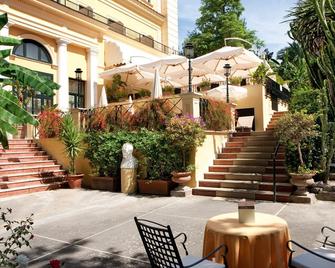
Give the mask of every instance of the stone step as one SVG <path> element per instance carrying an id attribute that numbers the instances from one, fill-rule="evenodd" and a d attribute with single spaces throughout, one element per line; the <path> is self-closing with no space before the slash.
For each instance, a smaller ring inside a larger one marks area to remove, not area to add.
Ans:
<path id="1" fill-rule="evenodd" d="M 242 147 L 232 147 L 228 148 L 226 147 L 224 148 L 223 148 L 222 152 L 225 153 L 234 153 L 241 152 Z"/>
<path id="2" fill-rule="evenodd" d="M 272 146 L 274 151 L 277 141 L 275 140 L 267 140 L 263 139 L 265 140 L 248 140 L 243 144 L 246 146 L 257 146 L 261 147 L 264 146 Z"/>
<path id="3" fill-rule="evenodd" d="M 46 155 L 46 152 L 39 150 L 40 151 L 26 152 L 4 152 L 6 153 L 0 152 L 0 159 L 15 158 L 25 157 L 30 156 L 37 156 Z"/>
<path id="4" fill-rule="evenodd" d="M 9 149 L 17 149 L 32 148 L 37 148 L 38 146 L 37 144 L 33 143 L 12 143 L 14 144 L 9 144 Z M 3 148 L 1 145 L 0 148 L 1 149 L 3 150 Z"/>
<path id="5" fill-rule="evenodd" d="M 273 131 L 254 131 L 256 132 L 251 132 L 251 136 L 261 136 L 272 137 L 273 139 Z"/>
<path id="6" fill-rule="evenodd" d="M 262 174 L 256 173 L 242 173 L 222 172 L 209 172 L 204 174 L 204 178 L 206 179 L 225 180 L 231 180 L 250 181 L 262 181 Z"/>
<path id="7" fill-rule="evenodd" d="M 199 195 L 217 197 L 235 198 L 239 199 L 260 200 L 267 200 L 272 201 L 273 199 L 273 192 L 271 191 L 250 190 L 244 189 L 219 188 L 206 187 L 197 187 L 192 190 L 193 195 Z M 290 193 L 282 192 L 277 192 L 277 201 L 282 202 L 289 202 Z"/>
<path id="8" fill-rule="evenodd" d="M 245 159 L 238 158 L 234 158 L 236 159 L 218 159 L 214 160 L 214 165 L 244 165 L 248 166 L 252 165 L 261 166 L 265 166 L 272 165 L 273 161 L 269 159 L 251 159 L 243 158 Z M 284 166 L 285 164 L 285 160 L 281 160 L 277 159 L 276 162 L 277 166 Z"/>
<path id="9" fill-rule="evenodd" d="M 276 173 L 279 174 L 287 174 L 288 172 L 286 166 L 276 166 Z M 273 167 L 272 165 L 267 167 L 266 166 L 265 173 L 272 174 L 273 172 Z"/>
<path id="10" fill-rule="evenodd" d="M 0 189 L 10 189 L 20 187 L 30 186 L 37 185 L 43 185 L 52 183 L 57 182 L 63 182 L 64 180 L 64 176 L 59 176 L 57 177 L 53 176 L 55 177 L 37 178 L 31 178 L 29 179 L 3 182 L 0 182 Z"/>
<path id="11" fill-rule="evenodd" d="M 16 162 L 0 163 L 0 172 L 4 169 L 10 169 L 20 167 L 18 168 L 23 168 L 38 167 L 51 166 L 52 164 L 56 164 L 56 161 L 52 160 L 44 160 L 40 161 L 24 162 Z"/>
<path id="12" fill-rule="evenodd" d="M 240 153 L 218 153 L 218 154 L 217 158 L 220 159 L 234 159 L 238 157 L 236 156 Z"/>
<path id="13" fill-rule="evenodd" d="M 260 173 L 260 174 L 264 173 L 265 169 L 265 167 L 263 166 L 253 166 L 235 165 L 213 165 L 215 166 L 210 166 L 209 169 L 210 172 L 222 172 L 241 173 Z"/>
<path id="14" fill-rule="evenodd" d="M 11 148 L 6 150 L 4 149 L 0 149 L 0 154 L 5 153 L 20 153 L 33 152 L 40 151 L 40 148 L 38 147 L 22 147 L 18 148 L 19 147 L 15 148 L 11 149 Z"/>
<path id="15" fill-rule="evenodd" d="M 279 182 L 289 182 L 289 178 L 288 174 L 276 174 L 276 181 Z M 273 174 L 271 173 L 266 173 L 268 174 L 263 174 L 262 177 L 262 181 L 265 182 L 273 182 Z"/>
<path id="16" fill-rule="evenodd" d="M 242 147 L 244 146 L 244 142 L 232 142 L 228 141 L 230 142 L 226 142 L 226 144 L 225 148 L 238 147 Z"/>
<path id="17" fill-rule="evenodd" d="M 15 158 L 0 158 L 0 166 L 3 163 L 16 163 L 20 162 L 21 163 L 25 162 L 38 161 L 48 160 L 49 158 L 49 156 L 47 155 L 42 155 L 40 156 L 26 156 L 18 158 L 14 157 Z"/>
<path id="18" fill-rule="evenodd" d="M 7 176 L 10 174 L 17 174 L 28 173 L 37 172 L 42 173 L 46 172 L 51 173 L 49 172 L 59 171 L 61 167 L 60 165 L 46 165 L 44 166 L 26 167 L 20 167 L 12 168 L 0 169 L 0 179 L 3 177 Z"/>
<path id="19" fill-rule="evenodd" d="M 259 190 L 266 191 L 273 191 L 273 183 L 255 181 L 235 180 L 200 180 L 199 183 L 199 187 L 205 187 L 224 188 L 245 189 Z M 278 182 L 277 184 L 276 182 L 276 187 L 277 191 L 282 192 L 288 192 L 292 193 L 294 189 L 293 185 L 289 183 L 282 183 Z"/>
<path id="20" fill-rule="evenodd" d="M 239 150 L 242 152 L 262 152 L 273 153 L 275 149 L 274 146 L 250 146 L 246 147 L 243 147 Z M 279 152 L 283 152 L 283 148 L 282 150 L 280 147 Z"/>
<path id="21" fill-rule="evenodd" d="M 0 176 L 0 182 L 4 182 L 20 180 L 29 179 L 35 179 L 33 178 L 39 179 L 49 177 L 56 177 L 63 176 L 67 173 L 66 172 L 65 170 L 58 169 L 60 170 L 53 171 L 49 171 L 41 172 L 37 171 L 33 172 L 20 173 L 8 174 L 4 176 Z"/>
<path id="22" fill-rule="evenodd" d="M 250 189 L 257 190 L 259 187 L 259 182 L 257 181 L 251 181 L 227 180 L 200 180 L 199 183 L 199 187 L 207 187 L 222 188 L 226 188 L 245 189 Z"/>
<path id="23" fill-rule="evenodd" d="M 273 153 L 257 152 L 241 152 L 236 154 L 236 158 L 245 159 L 245 158 L 250 159 L 270 159 L 272 160 Z M 276 159 L 280 159 L 281 160 L 285 159 L 285 154 L 283 153 L 278 153 Z"/>
<path id="24" fill-rule="evenodd" d="M 27 194 L 37 192 L 43 191 L 52 190 L 58 189 L 66 186 L 67 184 L 67 182 L 55 182 L 57 183 L 53 183 L 44 185 L 39 185 L 29 186 L 19 187 L 8 189 L 0 189 L 0 196 L 1 198 L 19 195 L 23 194 Z"/>
<path id="25" fill-rule="evenodd" d="M 9 145 L 16 144 L 30 144 L 35 143 L 34 140 L 30 139 L 9 139 L 8 142 Z"/>
<path id="26" fill-rule="evenodd" d="M 251 134 L 251 132 L 234 132 L 233 135 L 233 137 L 250 136 Z"/>

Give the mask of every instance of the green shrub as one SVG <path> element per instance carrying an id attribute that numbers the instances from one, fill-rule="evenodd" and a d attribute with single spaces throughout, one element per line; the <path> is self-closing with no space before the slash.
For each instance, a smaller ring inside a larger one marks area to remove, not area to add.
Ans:
<path id="1" fill-rule="evenodd" d="M 233 76 L 229 78 L 230 84 L 238 86 L 240 86 L 243 78 L 238 76 Z"/>
<path id="2" fill-rule="evenodd" d="M 231 127 L 231 117 L 230 106 L 225 103 L 227 102 L 210 99 L 209 98 L 208 103 L 208 104 L 205 110 L 204 120 L 206 125 L 206 129 L 211 130 L 219 131 L 224 130 L 229 130 Z"/>
<path id="3" fill-rule="evenodd" d="M 211 87 L 211 83 L 210 79 L 205 79 L 207 78 L 203 79 L 201 83 L 199 85 L 200 90 L 203 91 L 209 90 Z"/>
<path id="4" fill-rule="evenodd" d="M 174 93 L 174 87 L 170 85 L 167 85 L 163 87 L 162 90 L 164 96 L 173 95 Z"/>
<path id="5" fill-rule="evenodd" d="M 140 98 L 144 98 L 152 96 L 151 95 L 151 94 L 150 90 L 146 89 L 141 89 L 137 92 L 140 97 Z"/>

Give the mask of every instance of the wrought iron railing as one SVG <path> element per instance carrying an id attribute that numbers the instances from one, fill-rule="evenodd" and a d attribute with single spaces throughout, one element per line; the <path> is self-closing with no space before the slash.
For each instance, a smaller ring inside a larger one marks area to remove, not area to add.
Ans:
<path id="1" fill-rule="evenodd" d="M 135 118 L 139 116 L 142 110 L 142 114 L 143 116 L 143 111 L 150 112 L 150 105 L 155 103 L 164 108 L 159 112 L 167 116 L 179 115 L 183 113 L 182 108 L 182 100 L 178 95 L 170 97 L 164 98 L 157 100 L 140 100 L 132 102 L 112 103 L 105 107 L 102 107 L 90 109 L 79 109 L 80 116 L 79 114 L 80 121 L 79 119 L 80 128 L 85 131 L 89 131 L 97 129 L 97 118 L 101 118 L 103 120 L 107 120 L 103 117 L 107 116 L 109 124 L 122 128 L 124 127 L 135 128 L 137 127 Z"/>
<path id="2" fill-rule="evenodd" d="M 281 143 L 277 142 L 274 153 L 272 154 L 273 168 L 273 202 L 276 202 L 277 200 L 277 188 L 276 169 L 276 159 L 279 151 L 280 145 L 280 144 Z"/>
<path id="3" fill-rule="evenodd" d="M 166 54 L 177 54 L 179 52 L 161 43 L 156 41 L 149 36 L 140 33 L 136 31 L 126 27 L 119 22 L 114 21 L 110 18 L 108 18 L 95 12 L 91 8 L 82 6 L 79 4 L 69 0 L 50 0 L 60 5 L 77 12 L 86 16 L 94 20 L 104 24 L 112 31 L 118 33 L 127 37 L 131 39 L 139 42 L 145 45 L 153 48 L 162 52 Z"/>

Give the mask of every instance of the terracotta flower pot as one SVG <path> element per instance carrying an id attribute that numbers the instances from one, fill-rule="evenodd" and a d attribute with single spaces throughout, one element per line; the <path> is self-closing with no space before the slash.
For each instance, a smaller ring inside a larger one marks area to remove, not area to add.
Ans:
<path id="1" fill-rule="evenodd" d="M 67 180 L 70 188 L 72 189 L 77 188 L 81 188 L 82 181 L 84 174 L 68 174 L 67 176 Z"/>
<path id="2" fill-rule="evenodd" d="M 297 189 L 294 193 L 294 195 L 302 196 L 306 196 L 307 195 L 307 191 L 306 187 L 312 185 L 314 182 L 313 175 L 314 177 L 315 173 L 299 174 L 295 173 L 290 173 L 291 178 L 290 180 L 291 184 L 292 184 L 297 187 Z"/>
<path id="3" fill-rule="evenodd" d="M 120 180 L 119 178 L 109 177 L 102 177 L 91 175 L 90 176 L 91 188 L 95 190 L 99 190 L 116 192 L 120 192 Z"/>
<path id="4" fill-rule="evenodd" d="M 173 172 L 171 173 L 172 177 L 172 181 L 179 184 L 185 184 L 191 180 L 191 172 Z"/>

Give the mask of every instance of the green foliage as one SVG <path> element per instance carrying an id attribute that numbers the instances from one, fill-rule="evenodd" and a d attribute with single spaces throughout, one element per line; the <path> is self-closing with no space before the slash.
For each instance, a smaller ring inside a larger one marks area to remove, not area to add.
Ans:
<path id="1" fill-rule="evenodd" d="M 257 84 L 265 84 L 267 76 L 269 69 L 266 65 L 262 63 L 257 68 L 251 75 L 252 81 Z"/>
<path id="2" fill-rule="evenodd" d="M 315 117 L 312 115 L 308 115 L 301 112 L 296 112 L 294 113 L 288 113 L 286 114 L 278 120 L 275 130 L 275 136 L 279 139 L 282 144 L 294 144 L 297 148 L 299 155 L 300 165 L 304 166 L 304 162 L 301 149 L 301 145 L 303 141 L 309 138 L 317 136 L 319 134 L 316 130 L 317 126 L 315 124 Z"/>
<path id="3" fill-rule="evenodd" d="M 151 95 L 151 94 L 150 90 L 146 89 L 140 89 L 138 92 L 138 93 L 140 97 L 140 98 L 144 98 L 152 96 Z"/>
<path id="4" fill-rule="evenodd" d="M 126 99 L 128 95 L 126 88 L 127 84 L 124 81 L 123 82 L 120 74 L 117 74 L 113 76 L 112 84 L 111 87 L 106 88 L 106 93 L 108 101 L 109 102 L 117 102 L 123 99 Z"/>
<path id="5" fill-rule="evenodd" d="M 33 238 L 32 229 L 33 222 L 32 215 L 23 220 L 15 220 L 11 219 L 12 209 L 8 209 L 2 212 L 0 207 L 0 219 L 1 225 L 4 230 L 0 237 L 0 267 L 17 267 L 18 265 L 15 259 L 18 255 L 17 251 L 23 247 L 30 247 L 30 242 Z"/>
<path id="6" fill-rule="evenodd" d="M 237 76 L 233 76 L 229 78 L 229 80 L 230 84 L 238 86 L 240 86 L 242 81 L 242 77 Z"/>
<path id="7" fill-rule="evenodd" d="M 166 133 L 158 131 L 150 131 L 142 128 L 141 130 L 133 132 L 122 130 L 115 131 L 110 133 L 105 133 L 99 132 L 91 133 L 87 136 L 86 141 L 88 145 L 85 155 L 90 161 L 92 166 L 98 171 L 100 175 L 106 175 L 118 177 L 120 176 L 120 167 L 122 159 L 122 148 L 123 144 L 128 142 L 134 145 L 134 155 L 140 158 L 139 161 L 139 170 L 146 170 L 146 179 L 155 179 L 170 178 L 170 173 L 180 165 L 180 156 L 169 141 Z"/>
<path id="8" fill-rule="evenodd" d="M 74 123 L 72 116 L 70 114 L 66 114 L 63 118 L 61 134 L 60 137 L 62 141 L 65 146 L 65 151 L 69 159 L 70 164 L 69 171 L 70 174 L 76 174 L 75 165 L 75 161 L 78 156 L 82 150 L 82 143 L 84 138 L 82 134 L 75 124 Z"/>
<path id="9" fill-rule="evenodd" d="M 175 94 L 174 93 L 174 87 L 170 85 L 167 85 L 163 87 L 162 90 L 164 96 L 171 95 Z"/>
<path id="10" fill-rule="evenodd" d="M 26 89 L 32 92 L 38 91 L 47 95 L 52 95 L 54 90 L 60 88 L 57 84 L 47 79 L 42 78 L 39 74 L 26 68 L 10 63 L 4 59 L 10 55 L 10 49 L 6 50 L 0 50 L 0 75 L 7 77 L 9 79 L 2 79 L 2 86 L 7 85 L 9 81 L 10 84 L 15 86 L 16 97 L 11 93 L 5 90 L 0 87 L 0 142 L 4 148 L 8 148 L 7 134 L 15 134 L 16 130 L 15 125 L 28 124 L 37 125 L 37 121 L 27 112 L 22 107 L 23 95 Z M 0 45 L 13 46 L 21 44 L 21 41 L 14 38 L 6 37 L 0 37 Z M 2 29 L 8 22 L 7 14 L 2 14 L 0 17 L 0 29 Z"/>
<path id="11" fill-rule="evenodd" d="M 201 83 L 199 85 L 200 90 L 203 91 L 209 90 L 211 87 L 211 83 L 210 79 L 203 79 Z"/>
<path id="12" fill-rule="evenodd" d="M 205 139 L 205 134 L 200 121 L 191 117 L 187 116 L 175 116 L 170 119 L 168 123 L 166 128 L 166 132 L 170 141 L 171 145 L 178 151 L 182 153 L 183 164 L 182 169 L 184 172 L 190 163 L 190 153 L 198 147 L 202 145 Z"/>
<path id="13" fill-rule="evenodd" d="M 36 126 L 38 123 L 31 115 L 31 114 L 24 110 L 21 106 L 18 100 L 12 93 L 0 88 L 0 142 L 4 148 L 8 148 L 7 134 L 15 134 L 17 131 L 15 125 L 27 124 L 31 124 Z"/>
<path id="14" fill-rule="evenodd" d="M 319 111 L 319 99 L 320 91 L 313 88 L 309 86 L 301 86 L 303 87 L 296 88 L 293 90 L 289 104 L 289 107 L 290 111 L 295 112 L 304 111 L 308 114 L 317 114 Z"/>
<path id="15" fill-rule="evenodd" d="M 207 108 L 205 112 L 204 118 L 203 118 L 206 125 L 206 129 L 211 130 L 219 131 L 224 130 L 229 130 L 231 127 L 231 119 L 230 106 L 225 103 L 227 102 L 222 101 L 218 101 L 213 99 L 209 99 Z"/>
<path id="16" fill-rule="evenodd" d="M 254 31 L 247 29 L 246 23 L 242 16 L 244 9 L 240 0 L 202 0 L 200 10 L 201 16 L 196 21 L 196 30 L 190 33 L 184 43 L 190 42 L 194 44 L 196 56 L 200 56 L 220 48 L 224 45 L 224 38 L 233 37 L 242 38 L 259 47 L 263 47 L 263 42 L 258 39 Z M 235 40 L 229 41 L 228 45 L 235 46 L 240 46 L 250 48 L 248 44 L 244 42 Z"/>

